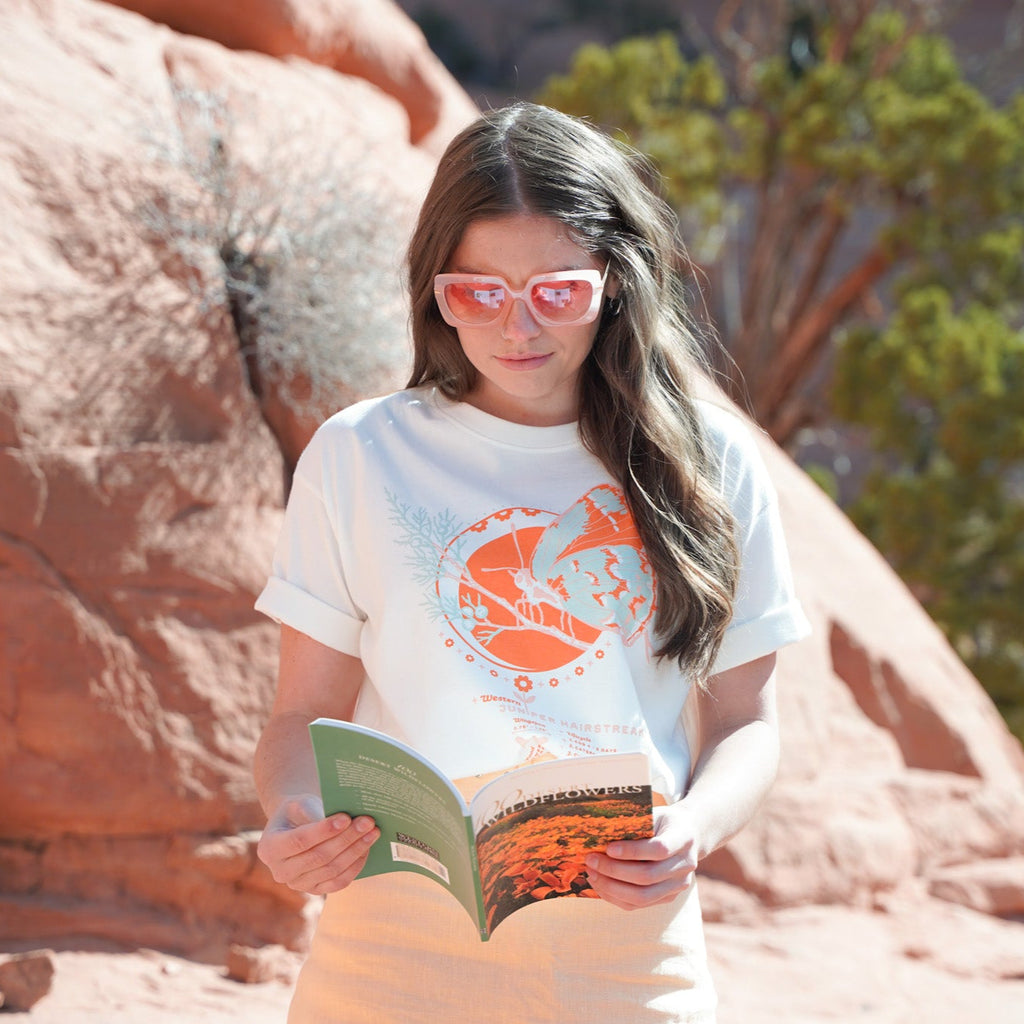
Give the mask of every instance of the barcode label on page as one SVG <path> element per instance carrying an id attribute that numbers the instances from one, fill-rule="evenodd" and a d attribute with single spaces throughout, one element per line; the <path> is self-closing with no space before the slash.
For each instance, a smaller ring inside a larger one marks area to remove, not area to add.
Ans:
<path id="1" fill-rule="evenodd" d="M 390 843 L 393 861 L 411 864 L 424 868 L 448 884 L 449 880 L 449 873 L 443 864 L 420 848 L 397 842 Z"/>

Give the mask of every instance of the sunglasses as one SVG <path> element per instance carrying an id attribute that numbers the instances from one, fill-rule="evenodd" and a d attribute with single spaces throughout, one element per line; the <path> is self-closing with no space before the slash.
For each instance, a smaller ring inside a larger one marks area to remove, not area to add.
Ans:
<path id="1" fill-rule="evenodd" d="M 514 300 L 522 299 L 537 322 L 546 326 L 566 326 L 590 323 L 597 317 L 608 272 L 607 265 L 604 272 L 589 269 L 539 274 L 529 279 L 521 290 L 512 289 L 502 277 L 471 274 L 438 274 L 434 281 L 435 298 L 443 318 L 450 325 L 456 327 L 473 327 L 487 325 L 497 320 Z"/>

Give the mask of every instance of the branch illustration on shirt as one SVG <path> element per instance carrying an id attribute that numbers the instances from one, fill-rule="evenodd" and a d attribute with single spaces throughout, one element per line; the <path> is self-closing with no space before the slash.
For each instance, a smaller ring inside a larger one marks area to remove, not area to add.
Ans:
<path id="1" fill-rule="evenodd" d="M 423 587 L 432 614 L 443 618 L 467 647 L 495 665 L 523 672 L 551 671 L 563 667 L 591 649 L 604 631 L 615 630 L 628 645 L 641 636 L 654 611 L 653 577 L 637 531 L 621 491 L 607 484 L 590 489 L 561 514 L 530 508 L 504 508 L 461 530 L 450 511 L 433 517 L 389 495 L 393 518 L 403 531 L 402 544 L 407 547 L 416 582 Z"/>

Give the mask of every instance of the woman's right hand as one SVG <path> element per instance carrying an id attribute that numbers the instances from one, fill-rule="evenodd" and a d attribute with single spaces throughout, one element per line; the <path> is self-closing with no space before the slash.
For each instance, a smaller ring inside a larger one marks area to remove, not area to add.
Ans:
<path id="1" fill-rule="evenodd" d="M 318 796 L 309 795 L 286 800 L 271 815 L 257 847 L 257 854 L 270 870 L 275 880 L 301 892 L 317 895 L 323 895 L 345 889 L 364 867 L 371 846 L 380 834 L 372 818 L 363 816 L 354 819 L 346 814 L 336 814 L 325 818 L 321 801 Z"/>

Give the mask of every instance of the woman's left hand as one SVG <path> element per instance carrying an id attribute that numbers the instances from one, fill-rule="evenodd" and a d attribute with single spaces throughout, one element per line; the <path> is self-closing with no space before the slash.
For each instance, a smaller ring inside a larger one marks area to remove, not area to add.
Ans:
<path id="1" fill-rule="evenodd" d="M 623 909 L 632 910 L 672 901 L 691 887 L 697 865 L 699 844 L 694 816 L 683 800 L 669 806 L 655 808 L 655 835 L 650 839 L 611 842 L 605 853 L 589 854 L 585 860 L 590 885 L 602 899 Z"/>
<path id="2" fill-rule="evenodd" d="M 675 804 L 654 808 L 655 834 L 651 839 L 612 842 L 603 854 L 589 854 L 585 862 L 591 886 L 602 899 L 627 910 L 670 902 L 691 887 L 698 861 L 732 837 L 752 817 L 776 775 L 779 749 L 774 680 L 775 654 L 770 654 L 717 674 L 697 694 L 700 734 L 697 746 L 701 751 L 686 796 Z"/>

